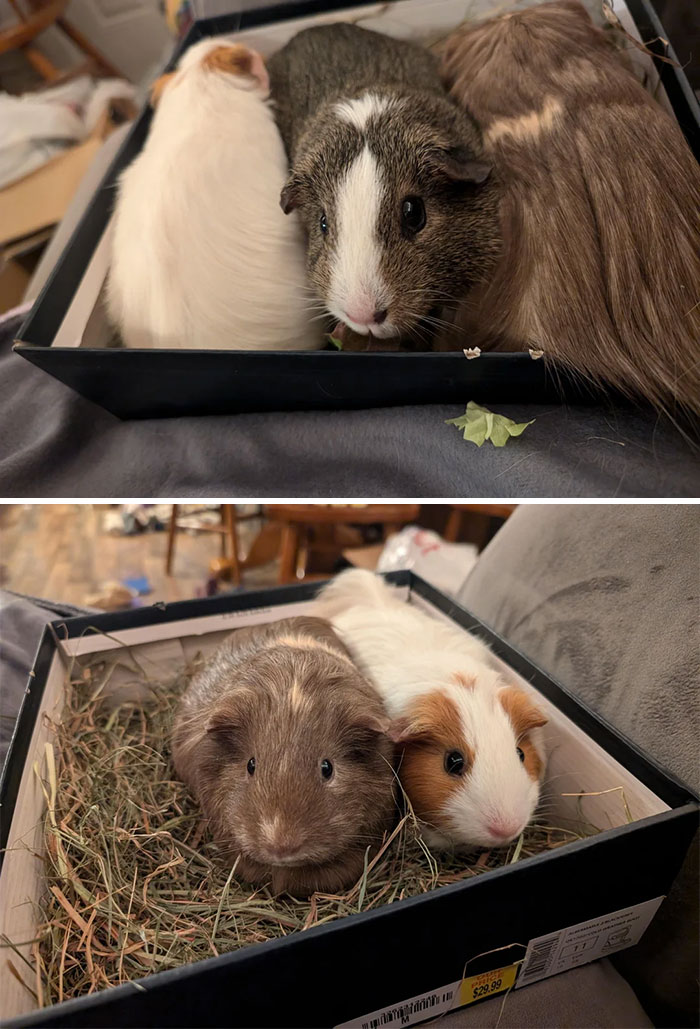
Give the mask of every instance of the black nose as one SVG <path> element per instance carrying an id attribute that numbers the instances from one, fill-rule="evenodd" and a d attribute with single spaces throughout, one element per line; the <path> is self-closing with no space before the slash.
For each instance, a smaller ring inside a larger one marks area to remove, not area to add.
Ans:
<path id="1" fill-rule="evenodd" d="M 386 320 L 388 313 L 387 308 L 382 310 L 378 310 L 374 312 L 373 319 L 375 324 L 380 324 Z"/>

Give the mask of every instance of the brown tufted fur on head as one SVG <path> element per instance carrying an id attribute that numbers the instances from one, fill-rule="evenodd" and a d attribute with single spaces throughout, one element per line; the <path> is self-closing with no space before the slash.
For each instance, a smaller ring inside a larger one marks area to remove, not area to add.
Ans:
<path id="1" fill-rule="evenodd" d="M 357 669 L 342 643 L 324 619 L 301 617 L 238 630 L 228 637 L 191 683 L 181 703 L 173 733 L 173 756 L 176 770 L 196 796 L 227 861 L 238 860 L 237 875 L 252 882 L 271 883 L 274 891 L 307 894 L 316 890 L 332 892 L 350 885 L 361 875 L 367 848 L 376 847 L 394 812 L 392 746 L 386 733 L 389 723 L 377 693 Z M 333 763 L 333 776 L 326 781 L 320 772 L 324 758 Z M 253 774 L 248 771 L 249 760 L 255 759 Z"/>
<path id="2" fill-rule="evenodd" d="M 483 128 L 486 157 L 493 160 L 504 190 L 500 214 L 504 250 L 493 279 L 472 293 L 459 316 L 460 335 L 442 340 L 442 347 L 462 346 L 465 331 L 471 344 L 508 350 L 534 348 L 588 381 L 611 384 L 630 395 L 642 397 L 664 410 L 700 410 L 700 170 L 677 124 L 633 77 L 577 0 L 559 0 L 459 29 L 445 42 L 442 58 L 443 81 Z"/>

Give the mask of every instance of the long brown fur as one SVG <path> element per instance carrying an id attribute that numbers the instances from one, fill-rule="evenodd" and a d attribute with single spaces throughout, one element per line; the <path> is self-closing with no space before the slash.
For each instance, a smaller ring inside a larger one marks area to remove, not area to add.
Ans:
<path id="1" fill-rule="evenodd" d="M 442 77 L 454 97 L 475 117 L 483 129 L 486 155 L 492 159 L 504 190 L 501 206 L 502 256 L 493 279 L 473 292 L 457 317 L 458 334 L 444 337 L 438 348 L 464 347 L 464 336 L 483 349 L 542 349 L 547 359 L 594 383 L 608 383 L 669 412 L 700 409 L 700 170 L 677 124 L 637 82 L 577 0 L 560 0 L 459 29 L 444 43 Z"/>
<path id="2" fill-rule="evenodd" d="M 392 755 L 388 718 L 373 686 L 359 672 L 342 642 L 324 619 L 303 616 L 237 630 L 228 637 L 193 678 L 181 701 L 173 730 L 172 751 L 176 770 L 195 795 L 226 863 L 236 863 L 237 875 L 251 882 L 271 885 L 273 891 L 307 895 L 317 890 L 331 893 L 349 886 L 360 877 L 368 852 L 375 852 L 394 815 Z M 299 846 L 299 863 L 277 863 L 270 851 Z M 318 767 L 323 758 L 331 759 L 335 770 L 332 782 L 324 783 Z M 246 769 L 250 758 L 256 762 L 253 774 Z"/>

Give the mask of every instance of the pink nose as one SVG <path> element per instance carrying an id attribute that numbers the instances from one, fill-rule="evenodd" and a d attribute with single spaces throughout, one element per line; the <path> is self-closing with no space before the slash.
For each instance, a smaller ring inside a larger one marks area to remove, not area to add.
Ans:
<path id="1" fill-rule="evenodd" d="M 270 855 L 277 859 L 290 858 L 300 851 L 301 847 L 300 843 L 296 840 L 279 842 L 267 848 Z"/>
<path id="2" fill-rule="evenodd" d="M 376 324 L 380 324 L 385 321 L 388 313 L 387 309 L 374 309 L 370 306 L 356 307 L 350 311 L 346 310 L 344 315 L 348 320 L 361 325 Z"/>
<path id="3" fill-rule="evenodd" d="M 488 832 L 494 837 L 505 840 L 509 840 L 518 834 L 520 827 L 518 822 L 498 819 L 488 824 Z"/>

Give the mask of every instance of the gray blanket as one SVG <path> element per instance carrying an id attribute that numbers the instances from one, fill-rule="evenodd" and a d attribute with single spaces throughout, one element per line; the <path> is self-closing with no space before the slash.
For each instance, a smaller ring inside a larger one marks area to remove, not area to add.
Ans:
<path id="1" fill-rule="evenodd" d="M 700 566 L 700 508 L 688 505 L 619 506 L 521 506 L 483 552 L 458 596 L 462 603 L 679 778 L 699 791 L 698 730 L 700 726 L 698 589 Z M 617 959 L 657 1024 L 676 1026 L 698 1024 L 698 852 L 697 839 L 676 885 L 638 947 Z"/>
<path id="2" fill-rule="evenodd" d="M 88 613 L 89 609 L 82 609 L 69 605 L 24 596 L 0 590 L 0 769 L 2 769 L 24 693 L 44 626 L 54 619 Z"/>
<path id="3" fill-rule="evenodd" d="M 123 422 L 86 400 L 10 351 L 20 318 L 0 323 L 0 495 L 40 497 L 146 496 L 177 497 L 237 496 L 330 498 L 339 496 L 606 497 L 700 496 L 700 467 L 696 453 L 671 427 L 659 424 L 652 414 L 626 410 L 530 405 L 490 405 L 496 410 L 518 421 L 537 419 L 523 435 L 500 450 L 487 443 L 479 449 L 444 421 L 463 413 L 464 407 L 435 405 L 345 412 L 290 412 Z"/>

